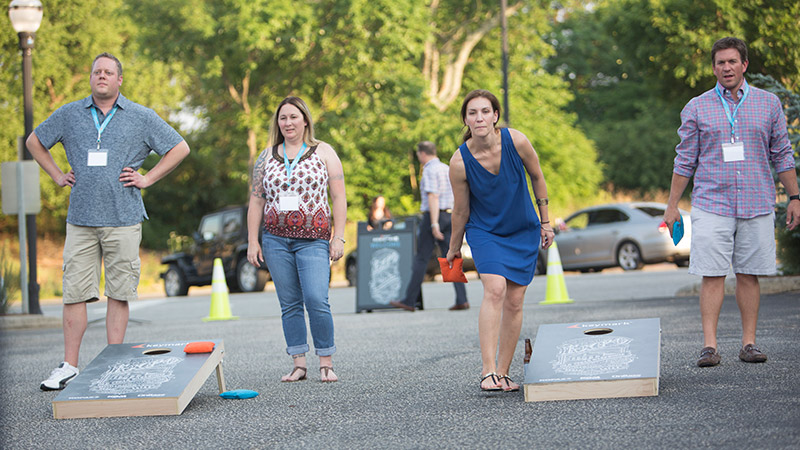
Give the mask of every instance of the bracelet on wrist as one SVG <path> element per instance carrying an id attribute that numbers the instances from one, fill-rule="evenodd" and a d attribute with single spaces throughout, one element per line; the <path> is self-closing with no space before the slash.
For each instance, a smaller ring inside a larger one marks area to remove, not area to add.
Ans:
<path id="1" fill-rule="evenodd" d="M 787 198 L 789 198 L 789 201 L 796 200 L 800 201 L 800 195 L 791 195 Z"/>
<path id="2" fill-rule="evenodd" d="M 432 223 L 431 226 L 433 228 L 438 228 L 436 229 L 440 228 L 440 225 L 437 223 Z"/>
<path id="3" fill-rule="evenodd" d="M 334 239 L 336 239 L 340 240 L 343 244 L 347 242 L 346 241 L 343 237 L 338 236 L 334 236 Z"/>
<path id="4" fill-rule="evenodd" d="M 549 219 L 548 221 L 540 221 L 541 224 L 548 224 L 550 223 Z"/>
<path id="5" fill-rule="evenodd" d="M 542 199 L 537 198 L 536 200 L 536 204 L 540 206 L 549 204 L 549 199 L 547 198 L 540 198 Z"/>

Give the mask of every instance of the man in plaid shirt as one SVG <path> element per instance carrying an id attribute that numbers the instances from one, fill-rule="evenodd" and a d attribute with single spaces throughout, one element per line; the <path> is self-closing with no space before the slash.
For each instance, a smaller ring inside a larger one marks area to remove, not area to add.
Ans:
<path id="1" fill-rule="evenodd" d="M 412 268 L 412 276 L 407 287 L 406 295 L 404 301 L 390 301 L 390 305 L 409 311 L 414 311 L 421 292 L 421 287 L 428 263 L 436 246 L 438 246 L 442 257 L 446 256 L 449 246 L 451 231 L 451 216 L 454 200 L 449 174 L 449 166 L 438 159 L 435 143 L 428 141 L 424 141 L 417 144 L 417 157 L 422 167 L 422 173 L 420 184 L 422 219 L 419 226 L 417 241 L 417 249 Z M 453 283 L 456 297 L 454 305 L 448 308 L 453 311 L 469 309 L 464 283 Z"/>
<path id="2" fill-rule="evenodd" d="M 697 365 L 701 367 L 716 366 L 720 361 L 716 338 L 717 326 L 724 295 L 724 281 L 731 267 L 736 276 L 736 297 L 742 320 L 742 346 L 738 357 L 745 362 L 764 362 L 768 357 L 754 345 L 760 299 L 759 276 L 776 273 L 774 226 L 775 188 L 769 165 L 773 166 L 790 199 L 787 211 L 786 225 L 790 230 L 800 225 L 800 200 L 792 148 L 787 135 L 786 119 L 779 99 L 773 94 L 748 85 L 743 76 L 749 64 L 746 44 L 740 39 L 729 37 L 719 40 L 712 47 L 713 72 L 718 81 L 714 88 L 691 100 L 681 112 L 682 124 L 678 131 L 681 141 L 677 146 L 669 199 L 664 219 L 671 232 L 673 223 L 679 220 L 678 202 L 690 179 L 694 178 L 692 197 L 692 237 L 689 273 L 702 276 L 700 303 L 704 343 Z"/>

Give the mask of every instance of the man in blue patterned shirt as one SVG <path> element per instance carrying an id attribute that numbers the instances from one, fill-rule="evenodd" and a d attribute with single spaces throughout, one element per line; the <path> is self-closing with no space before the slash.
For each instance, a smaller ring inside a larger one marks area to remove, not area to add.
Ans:
<path id="1" fill-rule="evenodd" d="M 90 76 L 91 95 L 61 107 L 34 130 L 26 141 L 28 150 L 46 173 L 61 187 L 71 187 L 64 248 L 63 305 L 64 361 L 39 386 L 43 390 L 60 390 L 78 374 L 78 356 L 83 335 L 87 327 L 86 303 L 97 301 L 100 296 L 101 260 L 105 269 L 105 295 L 108 299 L 106 323 L 108 344 L 119 344 L 123 342 L 129 316 L 128 300 L 136 300 L 140 272 L 139 245 L 141 241 L 141 223 L 147 216 L 141 194 L 141 189 L 151 186 L 175 168 L 189 153 L 189 147 L 179 134 L 152 110 L 126 99 L 119 91 L 122 81 L 122 65 L 118 59 L 109 53 L 102 53 L 94 59 Z M 66 173 L 58 166 L 49 150 L 59 141 L 63 146 L 70 168 Z M 151 150 L 161 156 L 159 162 L 144 176 L 138 170 Z"/>
<path id="2" fill-rule="evenodd" d="M 800 199 L 792 149 L 788 138 L 786 120 L 780 101 L 774 94 L 748 85 L 743 75 L 749 64 L 746 44 L 740 39 L 728 37 L 718 40 L 712 47 L 713 72 L 718 82 L 714 88 L 691 100 L 681 112 L 682 124 L 678 131 L 681 141 L 676 148 L 671 189 L 664 220 L 670 229 L 681 218 L 676 206 L 691 177 L 695 179 L 692 194 L 692 237 L 689 273 L 702 276 L 700 303 L 704 343 L 697 365 L 701 367 L 716 366 L 721 360 L 717 347 L 717 326 L 724 295 L 724 280 L 732 266 L 736 279 L 736 297 L 742 320 L 742 346 L 738 357 L 745 362 L 764 362 L 768 357 L 755 346 L 756 329 L 760 299 L 759 275 L 770 275 L 776 272 L 774 229 L 775 186 L 770 170 L 771 163 L 790 197 L 786 225 L 790 230 L 800 225 Z"/>

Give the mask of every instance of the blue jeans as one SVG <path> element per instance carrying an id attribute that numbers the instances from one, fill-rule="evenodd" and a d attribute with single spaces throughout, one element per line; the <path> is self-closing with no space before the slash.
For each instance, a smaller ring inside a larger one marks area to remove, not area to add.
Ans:
<path id="1" fill-rule="evenodd" d="M 281 307 L 283 331 L 287 345 L 287 354 L 294 355 L 309 352 L 304 309 L 308 312 L 310 327 L 316 354 L 320 356 L 332 356 L 335 352 L 333 321 L 328 300 L 328 292 L 330 272 L 329 242 L 322 239 L 297 239 L 276 236 L 265 231 L 262 237 L 262 251 L 275 286 Z"/>

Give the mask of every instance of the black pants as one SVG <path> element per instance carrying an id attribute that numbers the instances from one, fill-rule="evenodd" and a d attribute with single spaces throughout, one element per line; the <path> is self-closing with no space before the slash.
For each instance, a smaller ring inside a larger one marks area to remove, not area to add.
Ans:
<path id="1" fill-rule="evenodd" d="M 439 223 L 441 232 L 444 236 L 444 240 L 438 241 L 434 238 L 431 232 L 431 218 L 429 212 L 424 212 L 422 220 L 420 224 L 417 242 L 417 251 L 413 263 L 412 274 L 403 303 L 414 307 L 421 292 L 421 285 L 423 281 L 428 263 L 434 250 L 435 245 L 439 246 L 441 257 L 446 257 L 449 247 L 451 232 L 451 214 L 443 210 L 439 212 Z M 456 304 L 462 304 L 467 302 L 465 283 L 453 283 L 456 295 Z"/>

